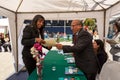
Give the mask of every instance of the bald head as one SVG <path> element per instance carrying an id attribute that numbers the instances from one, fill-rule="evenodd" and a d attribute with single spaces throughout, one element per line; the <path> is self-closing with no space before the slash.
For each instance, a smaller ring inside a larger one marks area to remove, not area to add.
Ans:
<path id="1" fill-rule="evenodd" d="M 74 24 L 81 25 L 82 27 L 82 21 L 77 19 L 75 20 L 73 20 L 71 24 L 73 23 Z"/>
<path id="2" fill-rule="evenodd" d="M 73 33 L 74 34 L 79 31 L 82 27 L 82 21 L 80 20 L 73 20 L 71 24 L 71 29 Z"/>

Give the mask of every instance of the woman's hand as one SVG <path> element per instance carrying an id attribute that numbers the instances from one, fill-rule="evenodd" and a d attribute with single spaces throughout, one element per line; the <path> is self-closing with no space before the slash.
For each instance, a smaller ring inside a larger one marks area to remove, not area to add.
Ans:
<path id="1" fill-rule="evenodd" d="M 41 43 L 45 44 L 45 41 L 43 39 L 39 38 L 35 38 L 35 42 Z"/>

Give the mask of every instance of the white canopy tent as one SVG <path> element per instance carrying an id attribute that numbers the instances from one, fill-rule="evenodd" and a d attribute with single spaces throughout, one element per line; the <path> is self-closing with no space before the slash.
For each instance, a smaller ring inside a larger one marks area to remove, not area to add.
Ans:
<path id="1" fill-rule="evenodd" d="M 18 46 L 20 46 L 16 43 L 18 43 L 18 38 L 22 28 L 24 20 L 27 19 L 32 19 L 34 15 L 39 14 L 43 15 L 44 16 L 46 20 L 70 20 L 75 19 L 92 18 L 96 18 L 97 20 L 98 31 L 101 39 L 105 36 L 107 35 L 109 23 L 109 19 L 113 16 L 119 14 L 120 14 L 120 0 L 0 0 L 0 16 L 4 16 L 8 17 L 10 26 L 8 27 L 11 29 L 9 29 L 11 33 L 10 32 L 10 36 L 12 44 L 13 53 L 15 61 L 15 65 L 16 71 L 20 70 L 18 68 L 18 51 L 22 49 L 19 49 Z"/>

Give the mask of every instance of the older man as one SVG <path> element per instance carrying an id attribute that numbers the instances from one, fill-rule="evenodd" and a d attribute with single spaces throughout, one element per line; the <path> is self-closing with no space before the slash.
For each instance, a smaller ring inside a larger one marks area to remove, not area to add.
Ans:
<path id="1" fill-rule="evenodd" d="M 64 45 L 60 44 L 56 44 L 56 47 L 59 49 L 63 49 L 64 53 L 73 52 L 74 54 L 75 61 L 76 65 L 79 69 L 83 71 L 87 78 L 87 80 L 95 80 L 96 74 L 98 70 L 98 67 L 96 57 L 93 50 L 92 42 L 92 38 L 91 34 L 90 34 L 86 31 L 84 30 L 82 26 L 82 22 L 79 20 L 73 20 L 71 24 L 71 28 L 73 33 L 73 41 L 74 45 L 72 46 Z"/>

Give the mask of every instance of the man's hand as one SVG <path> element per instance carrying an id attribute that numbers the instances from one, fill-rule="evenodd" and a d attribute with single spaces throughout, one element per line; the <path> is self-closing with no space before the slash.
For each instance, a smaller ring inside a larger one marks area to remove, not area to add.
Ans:
<path id="1" fill-rule="evenodd" d="M 50 46 L 46 47 L 50 50 L 52 47 L 53 46 Z"/>
<path id="2" fill-rule="evenodd" d="M 62 50 L 63 45 L 61 44 L 56 44 L 56 46 L 55 44 L 56 48 L 60 50 L 61 48 Z"/>

